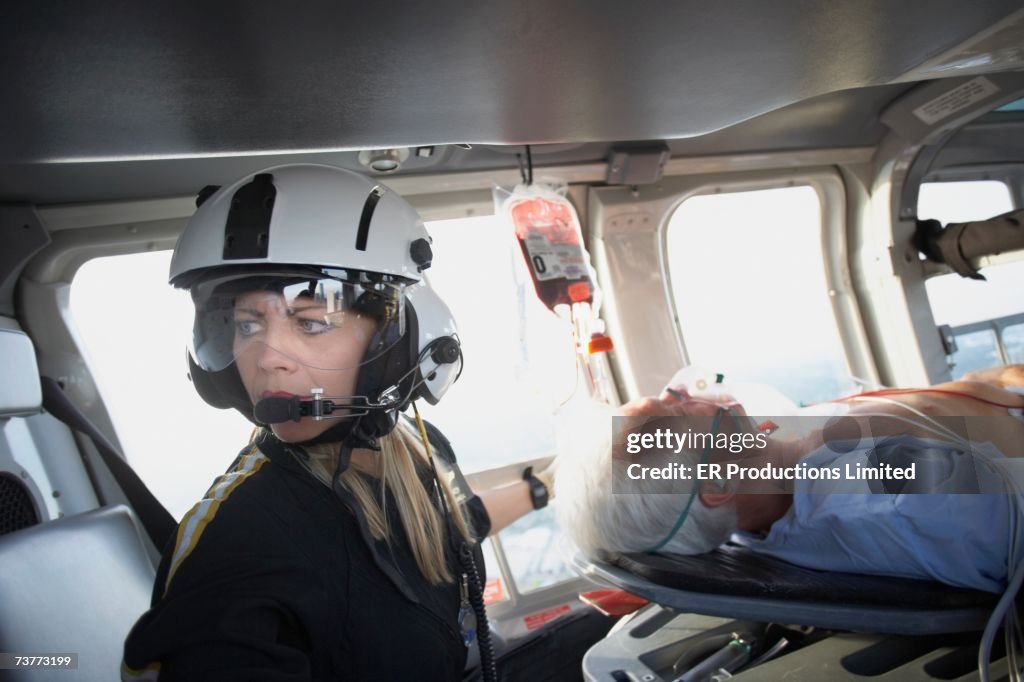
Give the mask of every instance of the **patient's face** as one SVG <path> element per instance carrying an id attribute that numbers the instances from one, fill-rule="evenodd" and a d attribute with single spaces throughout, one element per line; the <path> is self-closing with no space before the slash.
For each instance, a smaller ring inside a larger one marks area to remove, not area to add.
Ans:
<path id="1" fill-rule="evenodd" d="M 731 396 L 727 394 L 694 396 L 690 394 L 684 387 L 666 389 L 659 398 L 667 404 L 674 406 L 688 415 L 697 416 L 713 416 L 720 408 L 735 410 L 738 414 L 746 416 L 746 412 L 741 404 Z"/>
<path id="2" fill-rule="evenodd" d="M 642 398 L 631 401 L 621 406 L 620 411 L 624 416 L 635 417 L 667 416 L 686 417 L 713 417 L 720 409 L 733 410 L 742 417 L 747 415 L 742 405 L 729 396 L 692 396 L 683 389 L 665 390 L 659 398 Z"/>

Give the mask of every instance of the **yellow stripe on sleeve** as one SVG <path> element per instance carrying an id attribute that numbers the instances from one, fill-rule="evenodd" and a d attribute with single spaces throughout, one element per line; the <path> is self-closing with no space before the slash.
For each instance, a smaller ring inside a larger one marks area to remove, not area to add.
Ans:
<path id="1" fill-rule="evenodd" d="M 243 481 L 256 472 L 270 460 L 254 446 L 251 450 L 241 458 L 237 465 L 230 471 L 218 477 L 206 494 L 185 516 L 179 526 L 174 550 L 164 590 L 165 595 L 175 573 L 196 546 L 203 531 L 215 516 L 220 506 Z"/>
<path id="2" fill-rule="evenodd" d="M 121 682 L 158 682 L 161 667 L 160 663 L 152 663 L 141 669 L 134 669 L 130 667 L 122 660 L 121 673 Z"/>

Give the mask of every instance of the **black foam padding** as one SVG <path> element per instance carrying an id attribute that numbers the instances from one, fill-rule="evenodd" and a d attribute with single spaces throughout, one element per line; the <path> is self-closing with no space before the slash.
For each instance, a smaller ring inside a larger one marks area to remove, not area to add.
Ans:
<path id="1" fill-rule="evenodd" d="M 30 492 L 19 480 L 5 473 L 0 473 L 0 536 L 37 524 L 40 520 Z"/>
<path id="2" fill-rule="evenodd" d="M 276 424 L 290 421 L 299 422 L 302 415 L 300 401 L 296 395 L 290 398 L 280 397 L 272 397 L 259 400 L 253 408 L 253 415 L 256 421 L 262 424 Z"/>
<path id="3" fill-rule="evenodd" d="M 946 585 L 939 582 L 869 575 L 821 571 L 802 567 L 734 545 L 724 545 L 718 549 L 705 555 L 689 556 L 662 554 L 638 554 L 618 555 L 610 562 L 637 576 L 663 587 L 689 592 L 816 603 L 934 609 L 992 608 L 1000 595 Z"/>

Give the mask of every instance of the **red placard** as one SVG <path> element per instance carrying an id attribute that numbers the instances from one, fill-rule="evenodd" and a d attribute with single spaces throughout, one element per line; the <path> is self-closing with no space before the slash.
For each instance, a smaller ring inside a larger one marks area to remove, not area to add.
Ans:
<path id="1" fill-rule="evenodd" d="M 525 617 L 523 620 L 528 630 L 533 630 L 555 619 L 561 615 L 570 611 L 570 605 L 564 604 L 535 613 Z"/>
<path id="2" fill-rule="evenodd" d="M 500 601 L 505 600 L 506 596 L 504 592 L 503 583 L 500 578 L 493 578 L 486 581 L 483 593 L 483 603 L 487 605 Z"/>
<path id="3" fill-rule="evenodd" d="M 607 616 L 624 616 L 637 610 L 648 604 L 647 600 L 617 589 L 604 589 L 580 593 L 580 600 Z"/>

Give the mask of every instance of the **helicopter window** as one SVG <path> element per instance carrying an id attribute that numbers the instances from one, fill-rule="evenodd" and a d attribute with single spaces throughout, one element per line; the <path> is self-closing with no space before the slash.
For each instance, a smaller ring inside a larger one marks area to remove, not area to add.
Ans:
<path id="1" fill-rule="evenodd" d="M 977 180 L 973 181 L 929 182 L 921 184 L 918 199 L 918 217 L 922 219 L 935 219 L 947 223 L 987 219 L 1012 210 L 1013 206 L 1009 188 L 1004 182 L 995 180 Z"/>
<path id="2" fill-rule="evenodd" d="M 1024 323 L 1019 323 L 1014 325 L 1006 327 L 1002 333 L 1002 340 L 1010 363 L 1024 363 Z"/>
<path id="3" fill-rule="evenodd" d="M 821 201 L 817 192 L 810 186 L 698 195 L 685 200 L 671 216 L 667 236 L 667 258 L 675 307 L 688 360 L 737 381 L 760 382 L 773 385 L 794 401 L 810 403 L 833 398 L 854 390 L 828 294 L 823 263 Z"/>
<path id="4" fill-rule="evenodd" d="M 995 329 L 982 329 L 977 331 L 962 332 L 955 335 L 957 349 L 954 355 L 954 378 L 958 378 L 968 371 L 978 370 L 1003 364 L 999 352 L 997 335 Z"/>
<path id="5" fill-rule="evenodd" d="M 178 520 L 202 496 L 215 477 L 223 473 L 239 450 L 248 442 L 253 425 L 234 410 L 214 410 L 201 399 L 188 381 L 185 352 L 192 325 L 192 304 L 188 294 L 171 288 L 166 282 L 171 250 L 96 258 L 82 265 L 71 284 L 70 313 L 80 339 L 80 347 L 111 418 L 126 458 L 151 491 Z"/>
<path id="6" fill-rule="evenodd" d="M 493 216 L 427 222 L 436 256 L 427 274 L 432 286 L 452 310 L 464 352 L 464 368 L 461 376 L 437 406 L 420 405 L 424 416 L 439 426 L 450 439 L 464 471 L 472 472 L 552 454 L 555 449 L 554 411 L 575 390 L 576 368 L 571 329 L 539 301 L 521 262 L 522 256 L 511 227 Z"/>
<path id="7" fill-rule="evenodd" d="M 462 468 L 469 473 L 555 453 L 556 444 L 554 412 L 573 395 L 577 382 L 575 353 L 570 327 L 540 302 L 527 273 L 512 228 L 494 215 L 427 222 L 436 256 L 427 274 L 432 286 L 452 310 L 462 344 L 465 366 L 463 373 L 438 405 L 420 405 L 423 415 L 441 428 L 452 443 Z M 558 526 L 552 507 L 525 516 L 501 531 L 500 544 L 516 589 L 521 595 L 574 578 L 559 549 L 567 542 Z M 507 594 L 493 576 L 488 581 L 489 599 Z"/>

